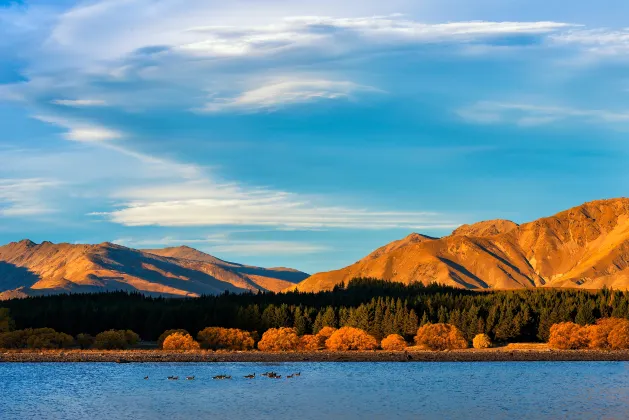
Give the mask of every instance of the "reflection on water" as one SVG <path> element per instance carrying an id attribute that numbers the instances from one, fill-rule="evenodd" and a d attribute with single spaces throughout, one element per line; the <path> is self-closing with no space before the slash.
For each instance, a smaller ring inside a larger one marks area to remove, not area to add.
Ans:
<path id="1" fill-rule="evenodd" d="M 0 419 L 157 419 L 211 418 L 220 419 L 268 418 L 335 419 L 389 419 L 393 418 L 452 419 L 482 418 L 486 419 L 627 418 L 629 411 L 629 370 L 624 362 L 511 362 L 503 363 L 204 363 L 118 364 L 110 363 L 22 364 L 0 363 Z M 259 375 L 272 370 L 284 377 L 280 379 L 270 379 Z M 232 380 L 213 380 L 215 375 L 232 375 Z M 287 379 L 285 375 L 301 371 L 301 376 Z M 257 373 L 256 379 L 245 379 L 244 375 Z M 180 380 L 168 380 L 167 376 L 178 376 Z M 195 375 L 194 381 L 184 378 Z"/>

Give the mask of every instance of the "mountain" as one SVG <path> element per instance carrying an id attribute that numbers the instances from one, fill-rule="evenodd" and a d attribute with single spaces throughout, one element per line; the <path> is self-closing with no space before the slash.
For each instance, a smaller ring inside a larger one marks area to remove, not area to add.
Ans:
<path id="1" fill-rule="evenodd" d="M 69 292 L 74 293 L 121 290 L 138 291 L 146 294 L 172 296 L 199 296 L 205 294 L 218 294 L 225 291 L 240 292 L 250 290 L 279 291 L 291 286 L 306 278 L 308 274 L 285 268 L 263 268 L 227 262 L 189 247 L 182 247 L 151 250 L 138 250 L 110 243 L 94 245 L 54 244 L 50 242 L 34 243 L 28 239 L 0 246 L 0 299 L 44 294 Z"/>
<path id="2" fill-rule="evenodd" d="M 378 249 L 361 260 L 343 269 L 315 274 L 291 289 L 306 291 L 328 290 L 355 277 L 374 277 L 407 283 L 419 281 L 425 284 L 433 282 L 469 289 L 510 289 L 544 287 L 577 287 L 591 289 L 606 288 L 629 289 L 629 198 L 619 198 L 589 202 L 554 215 L 521 225 L 505 220 L 496 220 L 461 226 L 450 235 L 442 238 L 435 238 L 414 234 Z"/>

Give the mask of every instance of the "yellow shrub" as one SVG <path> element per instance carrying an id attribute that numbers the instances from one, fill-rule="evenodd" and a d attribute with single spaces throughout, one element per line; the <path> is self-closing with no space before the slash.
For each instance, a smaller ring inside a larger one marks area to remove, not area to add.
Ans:
<path id="1" fill-rule="evenodd" d="M 587 327 L 587 331 L 589 342 L 589 347 L 595 349 L 607 349 L 612 348 L 609 338 L 611 332 L 617 328 L 620 328 L 625 325 L 629 325 L 629 320 L 618 318 L 605 318 L 603 319 L 599 319 L 595 325 L 591 325 Z M 619 334 L 614 334 L 615 345 L 618 345 Z"/>
<path id="2" fill-rule="evenodd" d="M 624 349 L 629 349 L 629 322 L 624 322 L 616 325 L 610 332 L 608 336 L 608 341 L 610 348 L 615 350 Z"/>
<path id="3" fill-rule="evenodd" d="M 337 329 L 332 327 L 326 326 L 321 329 L 316 335 L 322 338 L 324 343 Z"/>
<path id="4" fill-rule="evenodd" d="M 426 324 L 419 328 L 415 339 L 415 343 L 420 346 L 433 350 L 462 349 L 467 348 L 468 344 L 460 330 L 453 325 L 441 323 L 436 324 Z"/>
<path id="5" fill-rule="evenodd" d="M 360 329 L 351 327 L 342 327 L 334 332 L 326 341 L 325 345 L 327 349 L 336 351 L 359 350 L 373 350 L 377 348 L 377 342 L 375 338 L 364 331 Z"/>
<path id="6" fill-rule="evenodd" d="M 321 349 L 325 346 L 325 339 L 318 335 L 304 335 L 300 337 L 299 347 L 298 345 L 299 350 L 309 351 L 313 351 Z"/>
<path id="7" fill-rule="evenodd" d="M 200 347 L 199 343 L 195 341 L 189 334 L 184 334 L 176 332 L 167 337 L 164 341 L 162 348 L 165 350 L 198 350 Z"/>
<path id="8" fill-rule="evenodd" d="M 385 338 L 381 342 L 381 349 L 389 351 L 399 351 L 403 350 L 407 347 L 407 343 L 401 335 L 397 334 L 391 334 Z"/>
<path id="9" fill-rule="evenodd" d="M 197 334 L 197 338 L 202 348 L 216 350 L 220 349 L 235 350 L 248 350 L 252 349 L 254 345 L 254 341 L 250 333 L 239 329 L 215 327 L 208 327 Z"/>
<path id="10" fill-rule="evenodd" d="M 300 343 L 300 340 L 294 328 L 271 328 L 264 333 L 261 340 L 258 343 L 258 349 L 262 351 L 292 351 L 297 349 Z"/>
<path id="11" fill-rule="evenodd" d="M 487 334 L 478 334 L 474 337 L 473 342 L 473 347 L 476 349 L 482 349 L 489 348 L 493 345 L 492 344 L 491 340 Z"/>
<path id="12" fill-rule="evenodd" d="M 550 335 L 548 343 L 550 348 L 561 349 L 580 349 L 588 346 L 589 341 L 588 337 L 590 330 L 589 328 L 570 322 L 562 322 L 551 326 L 550 331 Z"/>

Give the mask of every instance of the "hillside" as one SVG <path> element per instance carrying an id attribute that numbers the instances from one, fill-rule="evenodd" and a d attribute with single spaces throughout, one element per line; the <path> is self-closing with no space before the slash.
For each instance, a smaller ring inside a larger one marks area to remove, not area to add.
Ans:
<path id="1" fill-rule="evenodd" d="M 620 289 L 629 289 L 629 198 L 594 201 L 523 225 L 504 220 L 487 221 L 460 227 L 449 236 L 437 239 L 414 234 L 379 249 L 357 262 L 343 269 L 315 274 L 299 284 L 296 289 L 302 291 L 329 290 L 335 285 L 355 277 L 374 277 L 407 283 L 418 281 L 426 284 L 432 282 L 470 289 L 509 289 L 543 287 L 577 287 L 595 289 L 605 286 Z"/>
<path id="2" fill-rule="evenodd" d="M 120 290 L 139 291 L 147 294 L 173 296 L 198 296 L 206 294 L 218 294 L 225 291 L 240 292 L 248 290 L 280 291 L 308 277 L 305 273 L 288 269 L 268 269 L 227 262 L 188 247 L 169 248 L 158 250 L 138 250 L 110 243 L 94 245 L 54 244 L 48 241 L 37 245 L 27 239 L 0 247 L 0 299 L 33 295 L 68 292 L 72 293 L 93 292 Z"/>

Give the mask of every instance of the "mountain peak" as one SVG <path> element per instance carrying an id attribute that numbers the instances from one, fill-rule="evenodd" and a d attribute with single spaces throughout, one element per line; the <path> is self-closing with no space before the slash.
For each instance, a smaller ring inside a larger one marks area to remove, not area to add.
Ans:
<path id="1" fill-rule="evenodd" d="M 494 220 L 483 221 L 472 224 L 465 224 L 456 229 L 452 232 L 452 236 L 461 236 L 480 237 L 491 236 L 506 233 L 518 227 L 518 224 L 509 220 L 501 219 L 496 219 Z"/>

